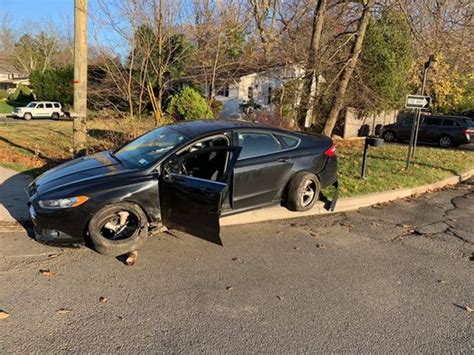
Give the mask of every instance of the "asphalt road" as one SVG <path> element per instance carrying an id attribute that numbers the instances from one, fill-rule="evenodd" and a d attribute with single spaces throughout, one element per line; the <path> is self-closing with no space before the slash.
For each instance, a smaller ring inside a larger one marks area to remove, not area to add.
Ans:
<path id="1" fill-rule="evenodd" d="M 267 353 L 308 352 L 347 352 L 468 353 L 474 350 L 473 314 L 465 310 L 465 306 L 474 307 L 474 223 L 474 180 L 455 189 L 428 194 L 417 198 L 343 214 L 228 227 L 221 231 L 225 247 L 219 247 L 181 233 L 163 234 L 150 238 L 134 267 L 127 267 L 115 259 L 101 256 L 85 248 L 63 250 L 38 244 L 21 233 L 3 232 L 0 236 L 0 308 L 9 313 L 11 317 L 0 321 L 0 352 L 81 352 L 263 352 Z M 56 273 L 52 276 L 40 275 L 40 268 Z M 105 297 L 109 302 L 100 302 L 99 297 Z"/>

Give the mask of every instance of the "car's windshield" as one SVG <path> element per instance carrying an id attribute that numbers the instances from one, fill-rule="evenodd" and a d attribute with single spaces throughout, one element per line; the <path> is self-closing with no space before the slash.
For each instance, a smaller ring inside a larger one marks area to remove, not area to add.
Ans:
<path id="1" fill-rule="evenodd" d="M 147 167 L 154 163 L 168 151 L 186 141 L 187 137 L 183 134 L 169 127 L 165 126 L 147 133 L 114 152 L 114 156 L 118 158 L 121 162 L 127 166 L 134 167 Z"/>
<path id="2" fill-rule="evenodd" d="M 27 107 L 31 108 L 36 106 L 37 103 L 35 102 L 31 102 L 25 107 Z"/>

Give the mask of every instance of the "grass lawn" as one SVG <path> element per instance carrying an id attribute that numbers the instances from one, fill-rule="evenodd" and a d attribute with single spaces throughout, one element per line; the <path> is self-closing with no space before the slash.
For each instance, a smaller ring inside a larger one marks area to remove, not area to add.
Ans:
<path id="1" fill-rule="evenodd" d="M 418 147 L 415 161 L 408 171 L 404 171 L 407 145 L 389 144 L 376 148 L 370 147 L 365 180 L 360 179 L 360 175 L 363 145 L 362 141 L 342 141 L 336 143 L 339 166 L 341 196 L 352 196 L 407 187 L 413 187 L 435 182 L 439 180 L 474 168 L 474 153 L 456 149 L 440 149 L 436 147 Z M 72 158 L 72 121 L 33 120 L 28 122 L 18 121 L 0 122 L 0 165 L 16 170 L 25 172 L 34 176 L 61 162 Z M 115 146 L 128 137 L 137 135 L 153 127 L 152 119 L 132 124 L 126 121 L 103 120 L 89 122 L 89 145 L 92 151 L 104 150 Z"/>
<path id="2" fill-rule="evenodd" d="M 0 102 L 0 114 L 10 114 L 13 110 L 13 106 L 12 106 L 8 104 L 7 103 L 5 99 L 1 99 Z"/>

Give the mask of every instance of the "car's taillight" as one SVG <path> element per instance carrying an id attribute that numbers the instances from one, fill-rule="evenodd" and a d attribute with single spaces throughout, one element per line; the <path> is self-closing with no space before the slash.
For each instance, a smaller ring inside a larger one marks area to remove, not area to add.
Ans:
<path id="1" fill-rule="evenodd" d="M 468 129 L 463 132 L 467 135 L 474 135 L 474 130 L 472 129 Z"/>
<path id="2" fill-rule="evenodd" d="M 336 151 L 336 147 L 334 144 L 330 146 L 324 153 L 324 155 L 329 156 L 327 157 L 331 157 L 335 155 Z"/>

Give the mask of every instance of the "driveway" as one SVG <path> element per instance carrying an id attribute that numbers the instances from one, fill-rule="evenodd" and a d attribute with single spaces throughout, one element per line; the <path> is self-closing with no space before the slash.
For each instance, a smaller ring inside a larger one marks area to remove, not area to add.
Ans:
<path id="1" fill-rule="evenodd" d="M 1 320 L 0 352 L 214 352 L 266 352 L 270 353 L 319 352 L 367 352 L 467 353 L 473 350 L 473 314 L 465 310 L 465 306 L 474 307 L 474 223 L 474 181 L 453 188 L 402 201 L 343 214 L 225 227 L 222 232 L 224 247 L 219 247 L 179 232 L 151 237 L 134 267 L 126 267 L 116 259 L 101 256 L 86 248 L 62 249 L 37 244 L 22 233 L 5 232 L 0 235 L 0 307 L 9 313 L 9 318 Z M 54 272 L 50 277 L 40 274 L 39 269 Z"/>

